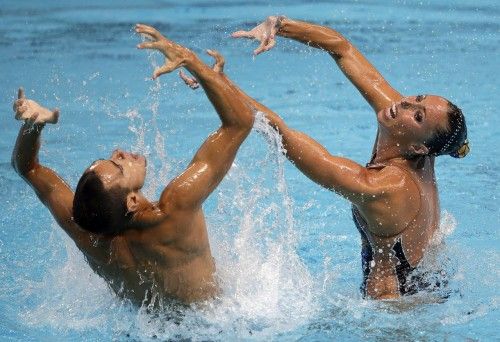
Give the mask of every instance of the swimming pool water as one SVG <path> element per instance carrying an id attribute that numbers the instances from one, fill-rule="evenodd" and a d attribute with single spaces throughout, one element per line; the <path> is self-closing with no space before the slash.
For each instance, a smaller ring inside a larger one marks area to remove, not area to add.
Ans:
<path id="1" fill-rule="evenodd" d="M 0 340 L 244 340 L 495 340 L 499 338 L 498 245 L 500 214 L 498 200 L 500 163 L 495 151 L 499 140 L 499 75 L 500 7 L 496 1 L 353 1 L 126 1 L 6 2 L 0 7 L 0 137 L 0 189 L 4 208 L 0 220 Z M 59 172 L 74 188 L 82 171 L 95 159 L 105 157 L 117 146 L 147 154 L 149 162 L 145 191 L 152 199 L 188 162 L 205 137 L 219 126 L 218 118 L 202 91 L 191 91 L 173 73 L 151 82 L 152 65 L 164 61 L 159 56 L 134 49 L 139 39 L 131 30 L 136 21 L 154 25 L 169 37 L 201 54 L 208 48 L 219 50 L 226 58 L 226 73 L 249 94 L 281 114 L 290 125 L 311 135 L 334 153 L 365 163 L 369 158 L 375 133 L 375 121 L 371 109 L 325 53 L 280 38 L 274 50 L 252 59 L 255 43 L 227 38 L 235 29 L 247 29 L 273 13 L 330 25 L 352 40 L 394 86 L 404 94 L 440 94 L 459 105 L 466 115 L 472 151 L 466 159 L 438 158 L 436 167 L 443 219 L 437 250 L 426 262 L 441 266 L 450 274 L 449 299 L 442 301 L 423 294 L 393 303 L 363 300 L 358 290 L 361 281 L 360 242 L 346 201 L 312 183 L 283 158 L 278 138 L 258 119 L 254 132 L 243 145 L 230 173 L 205 205 L 211 244 L 224 294 L 219 299 L 197 308 L 152 314 L 119 301 L 87 265 L 71 241 L 64 235 L 27 185 L 12 170 L 9 158 L 20 124 L 13 119 L 11 106 L 19 85 L 25 86 L 27 95 L 47 106 L 62 109 L 58 126 L 48 126 L 43 135 L 42 161 Z"/>

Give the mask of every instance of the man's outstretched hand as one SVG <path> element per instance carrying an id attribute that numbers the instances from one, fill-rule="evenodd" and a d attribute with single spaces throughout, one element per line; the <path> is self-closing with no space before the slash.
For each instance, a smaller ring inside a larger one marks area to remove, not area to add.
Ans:
<path id="1" fill-rule="evenodd" d="M 42 125 L 46 123 L 55 124 L 58 122 L 59 116 L 59 109 L 50 110 L 46 108 L 41 106 L 33 100 L 27 99 L 26 100 L 23 88 L 19 88 L 18 93 L 18 99 L 14 102 L 13 109 L 15 113 L 15 119 L 20 120 L 24 120 L 27 124 L 32 125 Z"/>
<path id="2" fill-rule="evenodd" d="M 253 51 L 254 55 L 257 55 L 261 53 L 269 50 L 273 48 L 276 44 L 275 37 L 277 32 L 279 28 L 279 16 L 270 16 L 262 23 L 255 27 L 249 31 L 243 31 L 243 30 L 232 33 L 232 38 L 246 38 L 259 40 L 260 44 L 258 48 Z"/>
<path id="3" fill-rule="evenodd" d="M 215 50 L 206 50 L 206 53 L 215 59 L 214 65 L 212 66 L 212 70 L 219 74 L 223 75 L 223 71 L 225 63 L 225 59 L 224 58 L 220 53 Z M 187 75 L 181 70 L 180 69 L 179 74 L 180 78 L 192 89 L 197 89 L 199 86 L 199 82 L 193 77 L 191 77 Z"/>
<path id="4" fill-rule="evenodd" d="M 151 41 L 144 42 L 137 45 L 137 48 L 142 49 L 153 49 L 159 51 L 165 55 L 165 64 L 154 71 L 153 75 L 153 79 L 155 79 L 161 75 L 167 73 L 169 73 L 178 68 L 185 66 L 186 63 L 194 54 L 188 49 L 169 40 L 153 27 L 142 24 L 136 24 L 135 29 L 137 33 L 145 35 Z"/>

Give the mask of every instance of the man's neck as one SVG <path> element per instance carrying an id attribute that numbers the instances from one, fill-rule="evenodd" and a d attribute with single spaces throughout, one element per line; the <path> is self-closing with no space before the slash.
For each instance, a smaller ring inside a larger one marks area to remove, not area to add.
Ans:
<path id="1" fill-rule="evenodd" d="M 165 219 L 165 215 L 158 206 L 158 202 L 151 202 L 144 197 L 143 197 L 137 211 L 133 213 L 132 219 L 130 220 L 128 228 L 133 229 L 142 229 L 151 227 L 156 225 L 160 223 Z"/>

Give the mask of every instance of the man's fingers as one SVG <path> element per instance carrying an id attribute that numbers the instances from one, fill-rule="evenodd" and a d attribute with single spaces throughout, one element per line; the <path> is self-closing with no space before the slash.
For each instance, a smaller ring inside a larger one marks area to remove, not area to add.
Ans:
<path id="1" fill-rule="evenodd" d="M 23 113 L 20 112 L 16 112 L 15 115 L 15 119 L 18 120 L 23 120 Z"/>
<path id="2" fill-rule="evenodd" d="M 21 106 L 16 109 L 15 119 L 18 120 L 19 120 L 23 119 L 23 115 L 27 110 L 27 106 Z"/>
<path id="3" fill-rule="evenodd" d="M 39 115 L 38 111 L 37 113 L 36 111 L 32 116 L 26 119 L 26 123 L 28 123 L 30 125 L 34 125 Z"/>
<path id="4" fill-rule="evenodd" d="M 187 75 L 181 70 L 180 69 L 179 74 L 180 78 L 184 81 L 186 85 L 187 85 L 192 89 L 196 89 L 199 87 L 199 83 L 198 82 L 194 77 L 190 77 Z"/>
<path id="5" fill-rule="evenodd" d="M 215 60 L 215 62 L 212 68 L 214 71 L 219 72 L 223 72 L 224 67 L 225 63 L 225 59 L 224 58 L 218 51 L 208 49 L 210 50 L 206 50 L 207 54 L 214 58 Z"/>
<path id="6" fill-rule="evenodd" d="M 25 100 L 22 99 L 18 99 L 14 101 L 13 106 L 13 110 L 16 111 L 17 111 L 19 107 L 23 105 L 23 101 Z"/>
<path id="7" fill-rule="evenodd" d="M 164 74 L 169 73 L 176 69 L 179 66 L 174 63 L 170 62 L 168 62 L 168 63 L 156 69 L 153 74 L 153 80 L 160 76 Z"/>
<path id="8" fill-rule="evenodd" d="M 59 118 L 60 110 L 57 108 L 56 108 L 51 112 L 53 113 L 53 117 L 52 118 L 49 122 L 49 123 L 56 124 L 58 122 Z"/>
<path id="9" fill-rule="evenodd" d="M 25 93 L 23 88 L 21 86 L 18 90 L 18 99 L 24 99 L 25 97 Z"/>
<path id="10" fill-rule="evenodd" d="M 162 38 L 164 38 L 163 37 L 159 31 L 158 31 L 154 28 L 150 26 L 142 24 L 136 24 L 135 29 L 136 32 L 138 33 L 145 34 L 150 36 L 154 39 L 158 40 Z"/>
<path id="11" fill-rule="evenodd" d="M 249 31 L 240 30 L 240 31 L 233 32 L 231 35 L 231 37 L 236 38 L 255 38 L 255 35 Z"/>
<path id="12" fill-rule="evenodd" d="M 138 50 L 139 49 L 158 49 L 159 47 L 158 43 L 154 42 L 144 42 L 137 45 Z"/>
<path id="13" fill-rule="evenodd" d="M 25 112 L 28 108 L 28 106 L 26 105 L 22 105 L 17 108 L 17 112 L 21 113 L 21 114 Z"/>

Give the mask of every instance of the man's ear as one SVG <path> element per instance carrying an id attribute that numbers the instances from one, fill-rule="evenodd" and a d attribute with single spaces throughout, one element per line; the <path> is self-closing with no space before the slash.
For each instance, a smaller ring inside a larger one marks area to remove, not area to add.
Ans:
<path id="1" fill-rule="evenodd" d="M 410 154 L 421 156 L 427 155 L 429 153 L 429 149 L 423 144 L 419 143 L 417 144 L 411 144 L 409 148 Z"/>
<path id="2" fill-rule="evenodd" d="M 127 212 L 130 213 L 135 213 L 139 208 L 139 197 L 138 193 L 134 192 L 132 192 L 127 195 L 126 200 Z"/>

